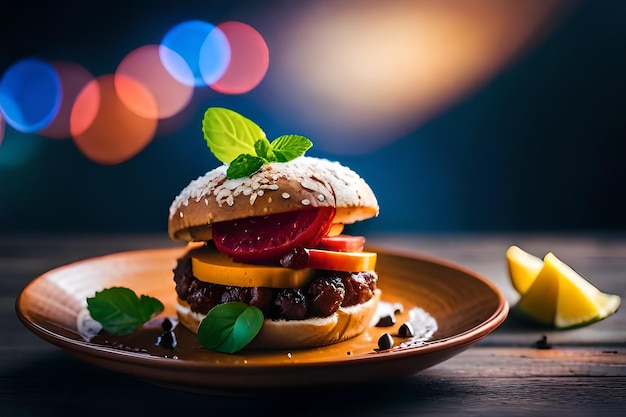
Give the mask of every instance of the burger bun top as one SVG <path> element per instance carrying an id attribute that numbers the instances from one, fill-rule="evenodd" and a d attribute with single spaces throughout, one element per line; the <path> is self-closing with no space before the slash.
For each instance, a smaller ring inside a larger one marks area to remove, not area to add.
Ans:
<path id="1" fill-rule="evenodd" d="M 168 229 L 169 236 L 174 240 L 191 241 L 206 241 L 211 239 L 211 227 L 213 223 L 243 218 L 281 213 L 302 209 L 320 207 L 334 207 L 336 212 L 333 224 L 347 224 L 377 216 L 379 211 L 378 202 L 370 186 L 355 172 L 339 163 L 319 158 L 302 156 L 291 161 L 283 163 L 272 163 L 264 165 L 252 175 L 244 178 L 228 179 L 226 175 L 227 165 L 219 166 L 189 183 L 172 202 L 169 212 Z"/>

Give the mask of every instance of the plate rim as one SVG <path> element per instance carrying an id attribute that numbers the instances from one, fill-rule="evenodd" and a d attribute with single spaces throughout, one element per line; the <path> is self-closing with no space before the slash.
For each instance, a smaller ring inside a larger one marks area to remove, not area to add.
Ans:
<path id="1" fill-rule="evenodd" d="M 370 249 L 383 256 L 398 256 L 458 271 L 486 285 L 498 300 L 498 304 L 489 317 L 476 325 L 460 333 L 427 342 L 420 346 L 401 349 L 394 349 L 355 356 L 348 356 L 340 360 L 333 359 L 310 362 L 285 362 L 248 365 L 244 369 L 263 371 L 271 368 L 292 369 L 315 367 L 356 366 L 364 362 L 374 364 L 384 361 L 402 359 L 440 351 L 454 347 L 456 351 L 463 350 L 481 340 L 501 325 L 507 317 L 510 307 L 503 293 L 495 283 L 476 271 L 452 261 L 425 254 L 368 245 Z M 89 361 L 88 357 L 110 360 L 114 357 L 127 364 L 144 365 L 158 365 L 162 368 L 171 368 L 179 371 L 205 369 L 224 371 L 241 370 L 242 365 L 234 363 L 211 363 L 188 359 L 175 359 L 125 351 L 72 338 L 59 334 L 31 319 L 28 312 L 22 306 L 25 295 L 37 282 L 50 274 L 56 273 L 81 263 L 103 260 L 131 255 L 138 256 L 143 253 L 152 252 L 174 253 L 177 251 L 184 252 L 186 247 L 173 247 L 140 249 L 111 253 L 79 260 L 56 267 L 37 276 L 25 285 L 16 298 L 14 307 L 19 320 L 32 332 L 43 339 L 73 355 Z"/>

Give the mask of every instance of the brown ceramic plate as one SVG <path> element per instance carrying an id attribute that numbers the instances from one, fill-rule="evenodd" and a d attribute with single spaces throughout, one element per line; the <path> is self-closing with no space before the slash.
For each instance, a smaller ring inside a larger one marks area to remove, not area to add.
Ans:
<path id="1" fill-rule="evenodd" d="M 180 326 L 175 329 L 178 345 L 173 351 L 155 344 L 163 329 L 156 324 L 125 338 L 110 339 L 99 337 L 89 340 L 80 335 L 77 329 L 78 316 L 85 306 L 85 300 L 99 290 L 113 286 L 129 287 L 139 294 L 146 294 L 160 299 L 166 306 L 162 316 L 175 317 L 175 297 L 172 274 L 176 258 L 185 252 L 185 247 L 126 252 L 85 260 L 57 268 L 42 275 L 26 286 L 16 301 L 17 314 L 26 327 L 45 340 L 88 362 L 162 385 L 191 391 L 231 395 L 247 395 L 275 389 L 379 381 L 383 379 L 406 377 L 437 364 L 459 353 L 488 335 L 505 320 L 509 307 L 503 295 L 493 283 L 468 269 L 441 260 L 420 256 L 406 256 L 377 249 L 379 254 L 377 268 L 383 301 L 402 304 L 404 310 L 396 316 L 396 327 L 371 327 L 359 337 L 324 348 L 286 351 L 241 351 L 235 354 L 215 353 L 201 347 L 193 334 Z M 437 321 L 437 330 L 428 341 L 408 347 L 398 347 L 402 339 L 396 338 L 396 346 L 390 350 L 378 351 L 378 338 L 384 333 L 396 334 L 408 311 L 420 307 Z"/>

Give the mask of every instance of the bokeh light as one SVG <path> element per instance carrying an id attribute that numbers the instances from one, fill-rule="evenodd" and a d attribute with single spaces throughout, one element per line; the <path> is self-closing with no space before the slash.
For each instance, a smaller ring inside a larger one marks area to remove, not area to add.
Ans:
<path id="1" fill-rule="evenodd" d="M 161 50 L 161 58 L 166 69 L 180 82 L 187 85 L 200 86 L 205 86 L 219 79 L 227 69 L 230 56 L 230 48 L 227 40 L 223 33 L 213 24 L 199 20 L 190 20 L 178 24 L 171 28 L 162 39 L 161 44 L 165 48 Z M 168 50 L 175 52 L 175 54 L 168 53 Z"/>
<path id="2" fill-rule="evenodd" d="M 70 113 L 70 133 L 72 138 L 82 135 L 92 124 L 99 112 L 101 101 L 100 84 L 97 79 L 94 79 L 85 86 L 76 98 Z"/>
<path id="3" fill-rule="evenodd" d="M 230 94 L 242 94 L 251 91 L 262 81 L 266 74 L 269 66 L 269 49 L 262 35 L 251 26 L 242 22 L 230 21 L 218 25 L 217 27 L 226 37 L 230 45 L 230 62 L 222 77 L 210 84 L 211 88 L 221 93 Z"/>
<path id="4" fill-rule="evenodd" d="M 5 73 L 0 85 L 0 107 L 7 124 L 19 131 L 27 133 L 32 133 L 42 129 L 48 125 L 56 115 L 59 109 L 61 101 L 61 85 L 59 77 L 53 66 L 46 62 L 36 59 L 28 58 L 13 64 Z"/>
<path id="5" fill-rule="evenodd" d="M 2 144 L 4 136 L 5 127 L 5 123 L 1 113 L 0 111 L 0 145 Z"/>
<path id="6" fill-rule="evenodd" d="M 335 153 L 348 154 L 372 152 L 413 131 L 432 117 L 478 89 L 492 77 L 544 29 L 550 19 L 564 2 L 560 0 L 480 2 L 416 2 L 401 0 L 378 1 L 364 0 L 355 5 L 354 1 L 338 2 L 326 1 L 300 8 L 284 20 L 286 27 L 268 41 L 275 51 L 272 58 L 274 72 L 265 81 L 275 94 L 269 103 L 274 114 L 289 116 L 289 121 L 314 135 L 317 145 Z"/>
<path id="7" fill-rule="evenodd" d="M 231 47 L 229 41 L 220 28 L 214 27 L 207 36 L 200 49 L 199 64 L 201 74 L 206 85 L 211 85 L 222 77 L 230 66 L 231 56 Z"/>
<path id="8" fill-rule="evenodd" d="M 116 71 L 116 88 L 122 102 L 130 109 L 142 117 L 159 119 L 168 118 L 177 114 L 190 102 L 194 88 L 177 80 L 165 67 L 162 62 L 160 49 L 168 49 L 158 45 L 145 45 L 130 52 L 121 62 Z M 128 94 L 128 89 L 120 88 L 125 84 L 124 79 L 132 78 L 150 91 L 156 102 L 156 109 L 145 106 L 145 100 L 137 100 L 134 95 Z M 192 76 L 190 69 L 183 65 L 179 70 L 188 72 L 183 78 L 188 78 Z M 162 54 L 175 54 L 170 49 Z"/>
<path id="9" fill-rule="evenodd" d="M 243 94 L 255 88 L 265 78 L 269 65 L 269 48 L 263 36 L 250 25 L 236 21 L 228 21 L 217 26 L 201 20 L 187 20 L 170 28 L 162 38 L 160 43 L 141 46 L 128 53 L 117 66 L 115 73 L 97 77 L 76 62 L 58 61 L 48 62 L 34 58 L 18 61 L 0 77 L 0 145 L 5 137 L 5 125 L 13 126 L 17 132 L 37 134 L 46 138 L 59 139 L 72 138 L 81 152 L 94 162 L 108 165 L 121 163 L 137 154 L 158 134 L 170 133 L 191 121 L 202 101 L 212 98 L 214 94 Z"/>
<path id="10" fill-rule="evenodd" d="M 73 129 L 77 133 L 73 138 L 76 145 L 86 157 L 97 163 L 105 165 L 112 165 L 124 162 L 136 155 L 147 146 L 154 137 L 157 125 L 157 119 L 143 117 L 128 108 L 121 100 L 117 93 L 116 88 L 121 88 L 137 104 L 141 103 L 155 115 L 157 111 L 157 104 L 153 97 L 145 87 L 133 79 L 127 77 L 108 74 L 99 77 L 87 86 L 78 97 L 70 118 Z"/>
<path id="11" fill-rule="evenodd" d="M 71 138 L 70 121 L 70 115 L 76 99 L 80 92 L 95 78 L 89 71 L 79 64 L 71 62 L 52 62 L 52 65 L 56 71 L 59 77 L 61 86 L 61 100 L 59 109 L 56 115 L 47 126 L 37 133 L 48 138 L 63 139 Z"/>

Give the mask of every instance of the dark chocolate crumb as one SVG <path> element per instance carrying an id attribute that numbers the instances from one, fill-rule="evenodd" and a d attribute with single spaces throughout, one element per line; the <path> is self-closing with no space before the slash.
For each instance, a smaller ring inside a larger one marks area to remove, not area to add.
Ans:
<path id="1" fill-rule="evenodd" d="M 386 316 L 381 316 L 379 320 L 376 325 L 376 327 L 389 327 L 394 325 L 395 323 L 395 317 L 392 315 L 384 315 Z"/>
<path id="2" fill-rule="evenodd" d="M 399 327 L 398 332 L 399 336 L 402 337 L 413 337 L 415 332 L 414 331 L 413 327 L 410 322 L 405 322 Z"/>
<path id="3" fill-rule="evenodd" d="M 534 343 L 535 348 L 540 349 L 550 349 L 553 347 L 552 346 L 547 340 L 547 336 L 543 335 L 542 338 Z"/>
<path id="4" fill-rule="evenodd" d="M 394 341 L 392 336 L 388 333 L 383 333 L 378 340 L 378 346 L 379 350 L 387 350 L 392 348 L 394 344 Z"/>
<path id="5" fill-rule="evenodd" d="M 156 345 L 160 346 L 166 349 L 173 350 L 177 346 L 177 342 L 176 337 L 173 331 L 173 325 L 171 321 L 167 318 L 165 318 L 162 323 L 162 327 L 163 331 L 161 335 L 157 339 Z"/>
<path id="6" fill-rule="evenodd" d="M 173 326 L 171 320 L 170 322 L 169 318 L 165 318 L 161 324 L 163 331 L 167 332 L 172 330 Z"/>

